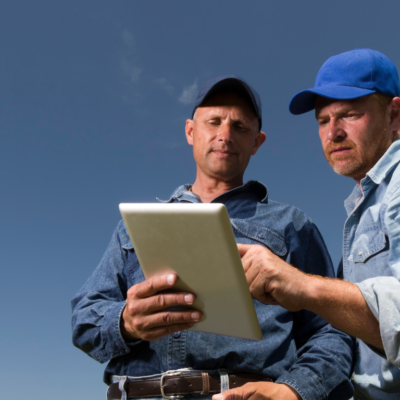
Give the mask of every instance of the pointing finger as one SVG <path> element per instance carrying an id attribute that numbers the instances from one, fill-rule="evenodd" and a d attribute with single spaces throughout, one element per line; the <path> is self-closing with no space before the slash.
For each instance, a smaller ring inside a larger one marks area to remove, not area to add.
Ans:
<path id="1" fill-rule="evenodd" d="M 243 244 L 237 243 L 237 245 L 239 252 L 241 258 L 251 249 L 253 245 Z"/>

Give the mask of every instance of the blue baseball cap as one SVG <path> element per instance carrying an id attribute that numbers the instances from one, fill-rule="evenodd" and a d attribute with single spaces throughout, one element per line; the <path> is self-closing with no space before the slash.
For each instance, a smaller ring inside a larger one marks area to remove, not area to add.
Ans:
<path id="1" fill-rule="evenodd" d="M 237 94 L 242 97 L 246 98 L 252 106 L 259 121 L 259 129 L 261 129 L 262 121 L 262 108 L 261 99 L 258 93 L 244 80 L 238 76 L 234 75 L 224 75 L 207 80 L 202 85 L 197 96 L 192 113 L 192 118 L 197 108 L 203 103 L 205 99 L 219 92 L 232 92 Z"/>
<path id="2" fill-rule="evenodd" d="M 358 98 L 378 92 L 395 97 L 400 96 L 400 87 L 397 69 L 390 59 L 380 52 L 366 48 L 367 49 L 357 49 L 334 56 L 328 59 L 323 65 L 317 75 L 314 88 L 304 90 L 296 94 L 291 100 L 289 105 L 289 109 L 291 113 L 296 115 L 308 112 L 315 108 L 316 95 L 332 99 L 341 100 L 348 100 Z"/>

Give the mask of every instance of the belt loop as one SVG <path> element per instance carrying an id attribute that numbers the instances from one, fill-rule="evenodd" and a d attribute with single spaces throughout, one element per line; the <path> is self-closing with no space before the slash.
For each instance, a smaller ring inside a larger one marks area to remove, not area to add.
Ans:
<path id="1" fill-rule="evenodd" d="M 220 375 L 220 389 L 221 393 L 227 390 L 229 390 L 229 377 L 227 372 L 223 369 L 218 369 L 218 371 Z"/>
<path id="2" fill-rule="evenodd" d="M 128 395 L 126 391 L 126 388 L 127 376 L 123 376 L 119 382 L 118 387 L 119 385 L 119 390 L 120 390 L 122 394 L 121 396 L 121 400 L 128 400 Z"/>
<path id="3" fill-rule="evenodd" d="M 202 390 L 201 394 L 204 395 L 208 395 L 210 390 L 210 387 L 209 376 L 207 372 L 201 372 L 202 380 Z"/>

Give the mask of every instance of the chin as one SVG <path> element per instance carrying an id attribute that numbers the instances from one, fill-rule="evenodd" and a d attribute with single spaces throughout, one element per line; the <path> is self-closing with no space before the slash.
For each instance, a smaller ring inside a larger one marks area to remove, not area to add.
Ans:
<path id="1" fill-rule="evenodd" d="M 361 175 L 365 176 L 365 174 L 362 174 L 362 170 L 364 170 L 362 163 L 358 163 L 360 164 L 354 164 L 340 165 L 334 164 L 336 165 L 331 165 L 334 172 L 340 175 L 348 177 L 355 179 Z"/>
<path id="2" fill-rule="evenodd" d="M 228 180 L 236 178 L 240 173 L 238 170 L 226 169 L 215 169 L 211 172 L 214 176 L 214 177 L 225 180 Z"/>

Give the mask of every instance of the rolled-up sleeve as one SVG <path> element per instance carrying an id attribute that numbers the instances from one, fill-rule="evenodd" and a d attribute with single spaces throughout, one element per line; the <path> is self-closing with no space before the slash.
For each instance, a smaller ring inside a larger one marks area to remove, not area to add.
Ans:
<path id="1" fill-rule="evenodd" d="M 394 277 L 375 277 L 361 282 L 357 284 L 363 295 L 369 307 L 376 318 L 379 322 L 382 341 L 384 347 L 385 355 L 373 348 L 378 354 L 384 357 L 391 363 L 400 368 L 400 282 Z"/>
<path id="2" fill-rule="evenodd" d="M 387 260 L 392 276 L 379 276 L 365 280 L 357 284 L 372 312 L 379 322 L 380 328 L 381 336 L 387 360 L 396 366 L 400 368 L 400 190 L 396 189 L 386 205 L 384 205 L 382 220 L 384 229 L 390 244 L 388 258 Z M 379 355 L 385 356 L 384 354 L 378 352 Z"/>

